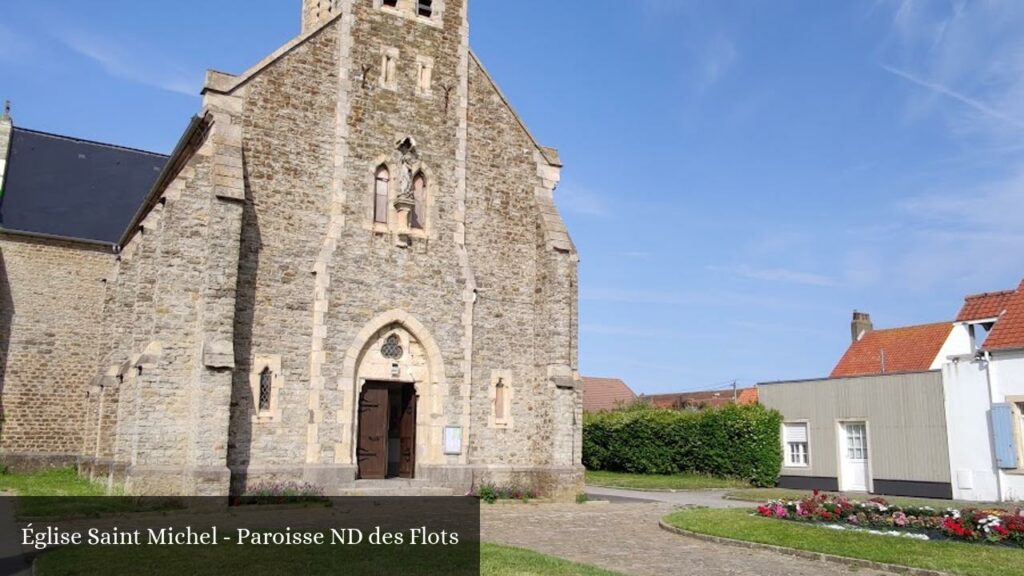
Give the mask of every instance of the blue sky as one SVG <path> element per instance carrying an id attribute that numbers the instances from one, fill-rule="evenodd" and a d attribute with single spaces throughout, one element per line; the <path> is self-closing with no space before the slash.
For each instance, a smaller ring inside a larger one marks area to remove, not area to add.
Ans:
<path id="1" fill-rule="evenodd" d="M 871 312 L 878 327 L 953 319 L 964 294 L 1015 287 L 1024 275 L 1024 6 L 1020 1 L 866 0 L 858 2 L 687 0 L 520 0 L 514 3 L 477 0 L 471 6 L 471 43 L 541 142 L 559 148 L 566 165 L 557 198 L 581 252 L 581 365 L 585 374 L 623 377 L 639 392 L 652 393 L 826 375 L 849 343 L 849 318 L 854 308 Z M 196 95 L 207 67 L 240 73 L 297 32 L 300 0 L 139 2 L 135 0 L 5 0 L 0 10 L 0 98 L 13 99 L 15 122 L 22 126 L 168 152 L 201 102 Z"/>

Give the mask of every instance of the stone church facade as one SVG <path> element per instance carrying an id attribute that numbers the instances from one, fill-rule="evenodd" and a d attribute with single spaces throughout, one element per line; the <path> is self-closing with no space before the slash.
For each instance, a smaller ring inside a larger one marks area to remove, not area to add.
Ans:
<path id="1" fill-rule="evenodd" d="M 299 36 L 241 75 L 208 72 L 202 112 L 194 119 L 114 244 L 4 228 L 0 233 L 0 295 L 7 310 L 0 325 L 4 420 L 0 445 L 6 462 L 23 466 L 74 461 L 84 473 L 139 494 L 223 495 L 263 481 L 311 482 L 336 495 L 395 487 L 460 494 L 484 482 L 529 486 L 557 497 L 571 497 L 582 489 L 581 447 L 582 396 L 577 366 L 577 254 L 553 201 L 561 165 L 556 151 L 537 144 L 468 45 L 467 0 L 303 0 L 303 30 Z M 19 157 L 10 154 L 12 178 Z"/>

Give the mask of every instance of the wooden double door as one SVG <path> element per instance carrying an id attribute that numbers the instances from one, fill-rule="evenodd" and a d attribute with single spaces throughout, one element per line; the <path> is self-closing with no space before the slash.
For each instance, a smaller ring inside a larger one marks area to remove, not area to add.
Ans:
<path id="1" fill-rule="evenodd" d="M 417 398 L 414 385 L 405 384 L 368 382 L 360 393 L 359 406 L 357 456 L 360 479 L 373 480 L 392 478 L 414 479 L 415 470 Z"/>

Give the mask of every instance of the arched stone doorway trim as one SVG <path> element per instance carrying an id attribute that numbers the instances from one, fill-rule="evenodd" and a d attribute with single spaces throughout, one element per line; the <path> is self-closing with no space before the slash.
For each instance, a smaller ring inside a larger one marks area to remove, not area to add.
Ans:
<path id="1" fill-rule="evenodd" d="M 428 329 L 417 318 L 402 310 L 395 309 L 382 313 L 366 324 L 356 336 L 346 353 L 338 386 L 344 400 L 344 406 L 338 422 L 346 431 L 341 452 L 347 456 L 352 464 L 358 464 L 357 452 L 360 394 L 368 379 L 364 366 L 369 355 L 379 353 L 376 344 L 388 334 L 397 333 L 403 336 L 403 343 L 409 344 L 406 337 L 414 341 L 420 347 L 425 358 L 425 369 L 410 371 L 407 363 L 413 360 L 412 349 L 407 359 L 403 359 L 398 376 L 376 374 L 370 379 L 375 382 L 404 382 L 414 385 L 418 401 L 416 420 L 416 467 L 444 464 L 442 439 L 446 421 L 444 411 L 448 390 L 445 366 L 440 348 Z"/>

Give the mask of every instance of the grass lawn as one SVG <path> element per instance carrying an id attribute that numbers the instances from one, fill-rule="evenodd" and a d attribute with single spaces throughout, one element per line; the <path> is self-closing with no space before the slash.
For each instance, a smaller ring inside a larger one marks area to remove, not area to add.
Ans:
<path id="1" fill-rule="evenodd" d="M 749 483 L 738 480 L 724 479 L 707 476 L 683 474 L 677 475 L 647 475 L 587 470 L 586 475 L 586 483 L 590 485 L 642 490 L 646 489 L 659 490 L 688 490 L 711 489 L 725 489 L 751 487 Z"/>
<path id="2" fill-rule="evenodd" d="M 74 469 L 53 469 L 30 474 L 0 474 L 0 491 L 20 497 L 17 501 L 16 516 L 20 519 L 63 517 L 68 518 L 87 517 L 115 513 L 144 512 L 180 508 L 179 504 L 172 502 L 164 502 L 157 499 L 140 499 L 108 496 L 104 486 L 80 477 Z"/>
<path id="3" fill-rule="evenodd" d="M 41 576 L 64 576 L 100 574 L 145 574 L 149 576 L 188 574 L 217 574 L 221 576 L 250 576 L 290 574 L 316 575 L 351 574 L 419 574 L 428 575 L 449 573 L 452 559 L 442 548 L 398 549 L 390 554 L 363 555 L 360 550 L 320 546 L 316 547 L 271 548 L 257 547 L 142 548 L 130 550 L 111 548 L 67 548 L 44 554 L 36 560 L 35 573 Z M 574 563 L 524 550 L 483 543 L 480 553 L 480 574 L 487 576 L 616 576 L 616 573 Z"/>
<path id="4" fill-rule="evenodd" d="M 525 550 L 488 544 L 483 544 L 481 551 L 481 574 L 488 576 L 615 576 L 619 573 L 584 565 L 572 563 L 567 561 Z"/>
<path id="5" fill-rule="evenodd" d="M 998 503 L 984 503 L 933 499 L 881 496 L 892 504 L 899 506 L 930 506 L 937 509 L 958 508 L 1013 509 L 1017 507 Z M 764 489 L 748 488 L 746 489 L 730 491 L 726 497 L 733 499 L 761 503 L 771 500 L 796 500 L 810 495 L 812 491 L 774 488 Z M 875 496 L 868 494 L 849 494 L 851 498 L 857 500 L 866 500 Z"/>
<path id="6" fill-rule="evenodd" d="M 728 538 L 892 564 L 935 570 L 968 576 L 1001 576 L 1024 575 L 1024 550 L 975 544 L 946 541 L 922 541 L 850 532 L 844 533 L 813 526 L 752 516 L 750 510 L 737 509 L 727 510 L 696 509 L 678 512 L 664 518 L 667 524 L 694 532 Z"/>
<path id="7" fill-rule="evenodd" d="M 0 473 L 0 491 L 13 492 L 19 496 L 34 497 L 65 496 L 80 496 L 85 497 L 106 495 L 104 487 L 78 476 L 74 469 L 54 469 L 36 473 L 20 475 Z"/>

